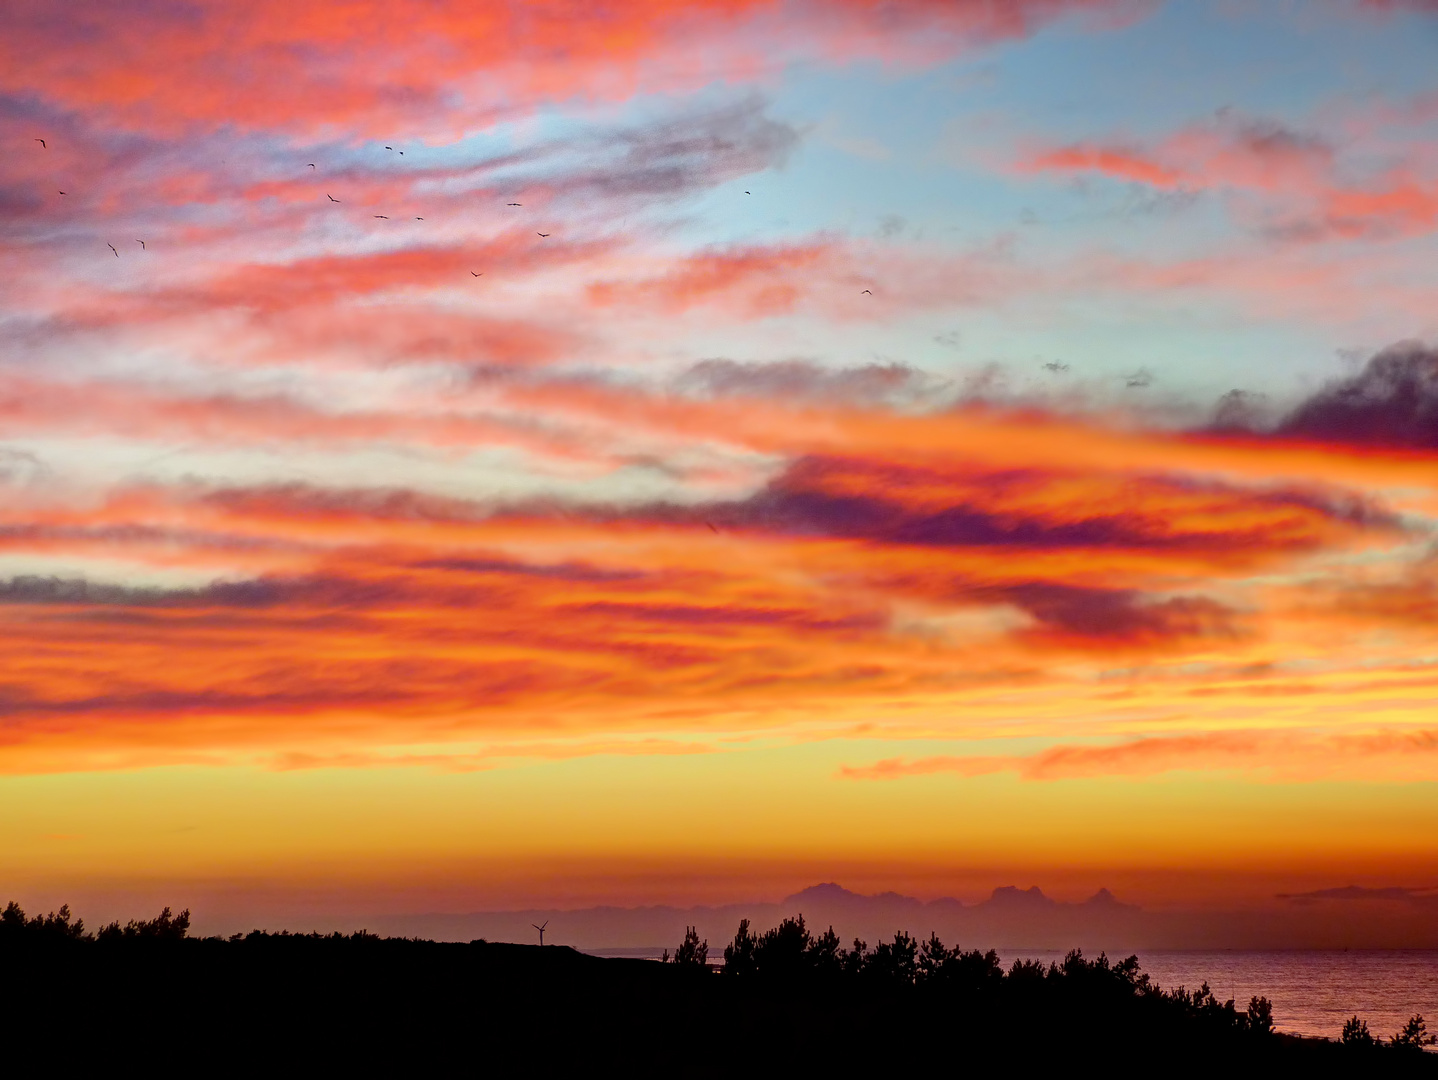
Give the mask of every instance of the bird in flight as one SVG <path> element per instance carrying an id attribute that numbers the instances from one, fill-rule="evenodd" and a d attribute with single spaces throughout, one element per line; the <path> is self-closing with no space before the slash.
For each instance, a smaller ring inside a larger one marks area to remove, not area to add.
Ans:
<path id="1" fill-rule="evenodd" d="M 868 289 L 862 290 L 862 294 L 867 294 L 872 295 L 872 291 Z"/>
<path id="2" fill-rule="evenodd" d="M 512 202 L 506 205 L 513 207 L 518 207 L 523 205 L 522 203 Z"/>
<path id="3" fill-rule="evenodd" d="M 705 523 L 708 528 L 713 532 L 717 534 L 720 531 L 712 523 L 706 520 Z"/>
<path id="4" fill-rule="evenodd" d="M 385 146 L 384 148 L 387 150 L 391 150 L 394 149 L 390 146 Z"/>
<path id="5" fill-rule="evenodd" d="M 139 243 L 143 250 L 147 250 L 144 240 L 137 239 L 135 242 Z"/>
<path id="6" fill-rule="evenodd" d="M 313 163 L 308 163 L 307 167 L 314 168 L 317 166 Z"/>
<path id="7" fill-rule="evenodd" d="M 63 196 L 67 194 L 67 193 L 63 191 L 59 191 L 58 194 Z"/>
<path id="8" fill-rule="evenodd" d="M 341 201 L 336 199 L 331 195 L 327 194 L 327 198 L 332 202 L 338 203 Z"/>
<path id="9" fill-rule="evenodd" d="M 551 234 L 541 233 L 543 232 L 537 232 L 537 235 L 543 238 L 548 238 Z"/>
<path id="10" fill-rule="evenodd" d="M 422 221 L 425 219 L 422 217 L 416 217 L 415 220 Z"/>
<path id="11" fill-rule="evenodd" d="M 46 142 L 43 138 L 36 138 L 34 141 L 40 142 L 43 150 L 48 148 Z"/>
<path id="12" fill-rule="evenodd" d="M 379 219 L 383 219 L 387 220 L 389 216 L 383 215 L 373 215 L 374 218 Z"/>
<path id="13" fill-rule="evenodd" d="M 107 245 L 117 258 L 119 257 L 117 249 L 111 244 L 107 244 Z"/>
<path id="14" fill-rule="evenodd" d="M 1059 373 L 1069 371 L 1069 364 L 1057 361 L 1046 362 L 1042 365 L 1044 369 L 1052 373 Z"/>
<path id="15" fill-rule="evenodd" d="M 471 271 L 471 275 L 476 277 L 483 276 L 482 272 L 478 273 Z"/>

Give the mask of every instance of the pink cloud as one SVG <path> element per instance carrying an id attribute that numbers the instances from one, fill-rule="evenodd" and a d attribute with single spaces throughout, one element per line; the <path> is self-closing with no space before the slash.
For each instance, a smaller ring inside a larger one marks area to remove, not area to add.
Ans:
<path id="1" fill-rule="evenodd" d="M 1245 201 L 1232 206 L 1244 224 L 1307 238 L 1356 238 L 1425 235 L 1438 226 L 1438 185 L 1424 181 L 1411 163 L 1364 171 L 1344 160 L 1350 156 L 1323 138 L 1269 122 L 1226 117 L 1216 122 L 1193 125 L 1146 146 L 1131 143 L 1083 142 L 1028 153 L 1017 167 L 1027 173 L 1095 174 L 1165 190 L 1213 191 Z"/>
<path id="2" fill-rule="evenodd" d="M 221 126 L 309 135 L 329 131 L 369 137 L 403 131 L 452 134 L 475 120 L 451 111 L 454 95 L 472 95 L 490 116 L 524 110 L 543 100 L 624 98 L 639 90 L 693 89 L 715 80 L 754 76 L 781 61 L 757 42 L 803 42 L 802 53 L 843 61 L 861 57 L 935 59 L 963 46 L 1019 37 L 1067 14 L 1131 11 L 1123 0 L 899 1 L 850 0 L 822 5 L 802 0 L 710 0 L 676 5 L 665 0 L 631 0 L 619 5 L 523 4 L 497 0 L 469 3 L 445 0 L 402 12 L 373 0 L 256 0 L 239 19 L 225 0 L 197 0 L 181 9 L 160 4 L 62 9 L 46 3 L 28 4 L 12 13 L 0 51 L 0 89 L 18 95 L 40 94 L 59 108 L 95 112 L 130 128 L 169 132 Z"/>

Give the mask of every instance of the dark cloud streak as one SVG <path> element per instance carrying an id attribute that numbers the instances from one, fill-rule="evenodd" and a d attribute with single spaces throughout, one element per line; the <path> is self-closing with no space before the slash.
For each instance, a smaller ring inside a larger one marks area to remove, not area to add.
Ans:
<path id="1" fill-rule="evenodd" d="M 1345 444 L 1438 450 L 1438 351 L 1417 342 L 1404 342 L 1390 346 L 1371 358 L 1358 375 L 1329 384 L 1290 412 L 1276 428 L 1274 435 Z"/>

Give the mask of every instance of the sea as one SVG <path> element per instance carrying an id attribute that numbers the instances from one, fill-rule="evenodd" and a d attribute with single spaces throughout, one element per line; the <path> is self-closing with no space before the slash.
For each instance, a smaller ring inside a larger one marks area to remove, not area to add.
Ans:
<path id="1" fill-rule="evenodd" d="M 1427 1018 L 1430 1032 L 1438 1032 L 1438 950 L 1352 951 L 1271 951 L 1151 952 L 1138 954 L 1141 967 L 1160 987 L 1197 989 L 1205 980 L 1220 1001 L 1232 998 L 1241 1010 L 1253 996 L 1265 996 L 1272 1002 L 1275 1025 L 1282 1032 L 1337 1039 L 1346 1020 L 1355 1015 L 1367 1023 L 1372 1034 L 1385 1038 L 1397 1032 L 1415 1013 Z"/>
<path id="2" fill-rule="evenodd" d="M 1166 991 L 1179 987 L 1196 990 L 1206 981 L 1220 1002 L 1232 998 L 1241 1010 L 1253 996 L 1267 997 L 1272 1002 L 1275 1027 L 1284 1032 L 1337 1039 L 1345 1021 L 1354 1015 L 1367 1022 L 1371 1033 L 1386 1040 L 1417 1013 L 1426 1018 L 1430 1033 L 1438 1033 L 1438 950 L 1244 951 L 1214 951 L 1155 951 L 1138 953 L 1141 969 Z M 1046 963 L 1062 959 L 1063 953 L 1043 950 L 1000 950 L 1005 969 L 1016 959 L 1037 959 Z M 590 950 L 596 955 L 659 958 L 661 951 L 645 949 Z"/>

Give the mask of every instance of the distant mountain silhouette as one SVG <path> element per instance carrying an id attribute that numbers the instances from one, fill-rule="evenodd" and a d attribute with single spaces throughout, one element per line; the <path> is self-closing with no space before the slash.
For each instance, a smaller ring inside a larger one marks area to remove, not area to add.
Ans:
<path id="1" fill-rule="evenodd" d="M 1050 910 L 1057 906 L 1055 902 L 1044 895 L 1036 885 L 1026 890 L 1019 890 L 1015 885 L 995 888 L 987 904 L 998 910 L 1028 911 Z"/>
<path id="2" fill-rule="evenodd" d="M 1036 886 L 1003 885 L 975 904 L 947 896 L 928 901 L 894 892 L 862 894 L 829 881 L 800 890 L 779 901 L 682 908 L 659 906 L 628 908 L 605 906 L 575 910 L 549 909 L 369 917 L 363 924 L 384 934 L 449 940 L 538 941 L 533 925 L 549 922 L 546 940 L 587 950 L 626 950 L 636 955 L 659 952 L 682 938 L 690 925 L 711 942 L 727 939 L 740 919 L 749 919 L 758 932 L 800 913 L 816 931 L 832 926 L 842 940 L 884 941 L 900 930 L 922 937 L 932 933 L 970 948 L 995 948 L 1010 958 L 1029 952 L 1077 947 L 1114 954 L 1154 949 L 1231 948 L 1438 947 L 1438 926 L 1431 918 L 1431 901 L 1418 890 L 1343 888 L 1278 898 L 1273 908 L 1243 911 L 1150 911 L 1123 901 L 1105 887 L 1081 902 L 1056 901 Z"/>

